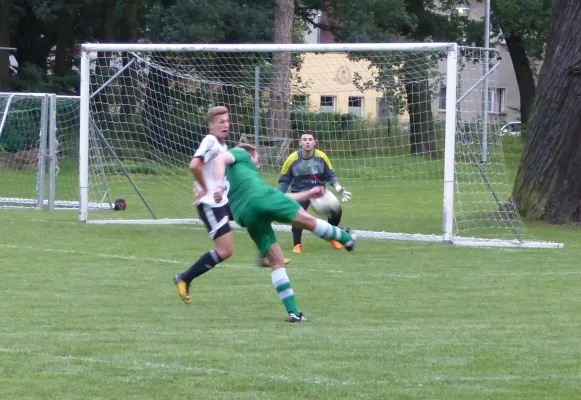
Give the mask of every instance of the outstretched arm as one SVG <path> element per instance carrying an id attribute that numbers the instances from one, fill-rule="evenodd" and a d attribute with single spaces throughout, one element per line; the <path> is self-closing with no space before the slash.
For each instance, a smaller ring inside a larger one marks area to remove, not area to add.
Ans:
<path id="1" fill-rule="evenodd" d="M 292 193 L 287 193 L 286 195 L 291 198 L 300 203 L 309 200 L 316 198 L 322 197 L 325 192 L 325 187 L 318 185 L 307 191 Z"/>
<path id="2" fill-rule="evenodd" d="M 234 156 L 229 152 L 223 153 L 214 160 L 213 176 L 218 185 L 215 190 L 214 195 L 214 200 L 219 203 L 222 199 L 225 188 L 224 181 L 226 169 L 226 166 L 234 163 L 235 161 Z"/>
<path id="3" fill-rule="evenodd" d="M 328 183 L 334 187 L 336 191 L 340 196 L 342 202 L 346 202 L 350 200 L 351 193 L 347 191 L 341 186 L 330 161 L 327 156 L 323 152 L 322 157 L 324 161 L 324 181 Z"/>

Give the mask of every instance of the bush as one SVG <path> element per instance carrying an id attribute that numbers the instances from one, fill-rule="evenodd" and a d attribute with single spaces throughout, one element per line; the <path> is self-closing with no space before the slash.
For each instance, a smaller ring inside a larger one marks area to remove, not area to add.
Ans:
<path id="1" fill-rule="evenodd" d="M 5 152 L 14 153 L 19 151 L 36 147 L 36 143 L 38 140 L 38 127 L 36 127 L 37 131 L 33 135 L 30 129 L 21 129 L 26 128 L 21 125 L 17 126 L 11 123 L 7 123 L 0 134 L 0 145 Z M 27 121 L 23 121 L 24 124 Z"/>

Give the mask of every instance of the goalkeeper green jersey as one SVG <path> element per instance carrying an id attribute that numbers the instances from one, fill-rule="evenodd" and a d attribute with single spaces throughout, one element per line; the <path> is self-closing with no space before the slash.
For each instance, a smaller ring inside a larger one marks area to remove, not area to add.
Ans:
<path id="1" fill-rule="evenodd" d="M 247 151 L 239 148 L 235 148 L 228 151 L 234 156 L 234 163 L 226 166 L 226 179 L 228 180 L 230 188 L 228 194 L 230 205 L 230 209 L 236 222 L 240 223 L 240 217 L 248 203 L 255 198 L 261 198 L 266 196 L 276 189 L 264 182 L 259 172 Z"/>

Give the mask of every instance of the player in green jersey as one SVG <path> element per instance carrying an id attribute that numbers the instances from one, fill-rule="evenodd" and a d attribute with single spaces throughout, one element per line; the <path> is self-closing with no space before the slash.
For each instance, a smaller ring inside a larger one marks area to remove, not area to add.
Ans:
<path id="1" fill-rule="evenodd" d="M 356 237 L 352 231 L 340 229 L 331 225 L 326 221 L 316 218 L 308 213 L 298 203 L 322 196 L 325 190 L 321 185 L 304 192 L 285 194 L 267 184 L 262 178 L 258 170 L 260 166 L 258 151 L 250 144 L 242 144 L 222 154 L 214 160 L 214 179 L 218 184 L 214 194 L 215 201 L 221 201 L 226 185 L 224 179 L 228 180 L 230 208 L 235 221 L 242 227 L 246 227 L 250 236 L 260 251 L 261 256 L 265 256 L 272 267 L 272 282 L 289 315 L 288 322 L 301 322 L 307 320 L 297 307 L 293 290 L 286 272 L 283 254 L 272 228 L 272 222 L 291 223 L 293 227 L 308 230 L 320 238 L 327 240 L 336 240 L 345 246 L 346 251 L 354 250 Z"/>

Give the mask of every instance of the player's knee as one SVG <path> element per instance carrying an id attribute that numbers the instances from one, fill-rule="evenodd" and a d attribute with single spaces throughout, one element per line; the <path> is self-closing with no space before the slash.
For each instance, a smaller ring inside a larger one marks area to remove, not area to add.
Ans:
<path id="1" fill-rule="evenodd" d="M 234 252 L 234 244 L 232 239 L 222 237 L 221 240 L 216 240 L 216 251 L 222 260 L 224 260 L 232 256 Z"/>
<path id="2" fill-rule="evenodd" d="M 234 249 L 233 245 L 229 246 L 223 246 L 218 246 L 216 247 L 216 251 L 222 260 L 225 260 L 233 255 L 234 251 Z"/>
<path id="3" fill-rule="evenodd" d="M 295 217 L 292 222 L 292 226 L 295 228 L 300 229 L 313 230 L 316 225 L 316 218 L 310 214 L 303 210 L 299 210 L 299 213 Z"/>

